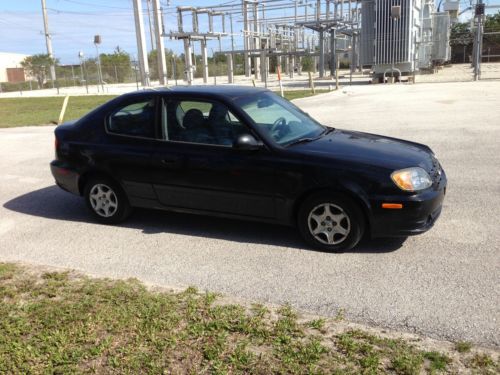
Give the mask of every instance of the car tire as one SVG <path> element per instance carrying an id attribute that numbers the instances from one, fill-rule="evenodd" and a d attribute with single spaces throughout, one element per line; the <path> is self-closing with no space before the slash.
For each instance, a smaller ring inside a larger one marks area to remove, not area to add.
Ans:
<path id="1" fill-rule="evenodd" d="M 105 224 L 114 224 L 119 223 L 127 219 L 130 215 L 132 210 L 127 197 L 119 185 L 109 178 L 103 177 L 97 177 L 89 180 L 85 186 L 84 195 L 87 206 L 98 221 Z"/>
<path id="2" fill-rule="evenodd" d="M 298 227 L 301 234 L 305 241 L 315 248 L 325 251 L 334 252 L 344 251 L 354 248 L 359 242 L 364 234 L 365 226 L 365 218 L 361 209 L 354 201 L 344 194 L 338 193 L 319 193 L 308 197 L 302 204 L 299 209 L 297 220 Z"/>

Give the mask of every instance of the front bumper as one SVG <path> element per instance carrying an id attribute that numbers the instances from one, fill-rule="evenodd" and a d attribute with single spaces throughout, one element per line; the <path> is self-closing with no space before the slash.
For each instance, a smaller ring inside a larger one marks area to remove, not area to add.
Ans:
<path id="1" fill-rule="evenodd" d="M 80 175 L 75 171 L 67 166 L 62 162 L 58 160 L 55 160 L 50 163 L 51 172 L 54 178 L 57 185 L 62 188 L 62 189 L 77 195 L 80 195 L 79 185 L 78 184 Z"/>
<path id="2" fill-rule="evenodd" d="M 412 195 L 384 196 L 375 197 L 369 201 L 372 207 L 371 232 L 372 237 L 382 237 L 405 236 L 415 235 L 423 233 L 431 229 L 441 214 L 442 206 L 446 192 L 447 181 L 443 171 L 443 175 L 437 186 L 426 191 Z M 382 209 L 382 203 L 402 203 L 403 209 Z"/>

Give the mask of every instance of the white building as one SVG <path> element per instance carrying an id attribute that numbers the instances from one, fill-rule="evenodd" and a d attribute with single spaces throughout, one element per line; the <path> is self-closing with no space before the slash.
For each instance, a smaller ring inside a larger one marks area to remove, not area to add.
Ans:
<path id="1" fill-rule="evenodd" d="M 4 52 L 0 52 L 0 82 L 17 82 L 25 80 L 25 75 L 20 68 L 22 68 L 21 63 L 28 55 L 15 53 Z"/>

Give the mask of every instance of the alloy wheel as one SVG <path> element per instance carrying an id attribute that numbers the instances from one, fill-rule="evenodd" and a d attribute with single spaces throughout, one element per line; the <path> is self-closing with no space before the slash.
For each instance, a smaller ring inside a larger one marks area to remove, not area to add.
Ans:
<path id="1" fill-rule="evenodd" d="M 311 234 L 316 240 L 324 244 L 331 245 L 336 245 L 345 241 L 349 234 L 351 229 L 351 225 L 349 217 L 341 207 L 331 203 L 322 203 L 322 204 L 315 206 L 310 212 L 308 216 L 308 227 Z"/>
<path id="2" fill-rule="evenodd" d="M 118 200 L 116 195 L 114 191 L 108 186 L 104 184 L 97 184 L 92 187 L 89 196 L 89 200 L 92 208 L 99 216 L 107 218 L 113 216 L 117 212 L 118 206 Z"/>

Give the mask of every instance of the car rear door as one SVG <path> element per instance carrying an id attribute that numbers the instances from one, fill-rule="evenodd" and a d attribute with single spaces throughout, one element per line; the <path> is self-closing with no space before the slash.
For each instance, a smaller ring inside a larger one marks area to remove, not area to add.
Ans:
<path id="1" fill-rule="evenodd" d="M 93 152 L 96 165 L 105 167 L 110 174 L 119 181 L 126 192 L 133 206 L 156 206 L 156 195 L 151 185 L 152 161 L 152 154 L 159 137 L 158 130 L 158 116 L 157 95 L 150 94 L 135 95 L 119 103 L 114 110 L 109 113 L 105 120 L 106 142 Z"/>

